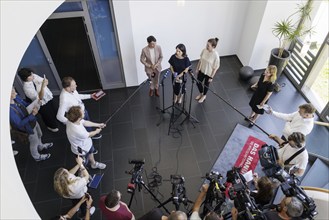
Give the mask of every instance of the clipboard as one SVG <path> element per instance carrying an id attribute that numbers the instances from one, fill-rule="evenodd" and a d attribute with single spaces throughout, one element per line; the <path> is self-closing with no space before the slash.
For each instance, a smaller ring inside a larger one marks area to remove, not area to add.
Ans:
<path id="1" fill-rule="evenodd" d="M 91 181 L 89 182 L 88 187 L 95 189 L 97 189 L 98 186 L 104 174 L 94 174 Z"/>

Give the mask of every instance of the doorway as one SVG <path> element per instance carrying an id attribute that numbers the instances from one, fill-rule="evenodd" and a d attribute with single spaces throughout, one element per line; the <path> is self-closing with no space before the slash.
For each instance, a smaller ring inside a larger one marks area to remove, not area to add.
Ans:
<path id="1" fill-rule="evenodd" d="M 100 89 L 101 85 L 98 71 L 96 65 L 94 56 L 91 49 L 89 38 L 87 34 L 83 17 L 70 17 L 72 18 L 50 19 L 46 20 L 40 29 L 41 33 L 55 65 L 57 69 L 58 74 L 61 79 L 66 76 L 72 76 L 77 82 L 79 91 L 90 91 Z"/>

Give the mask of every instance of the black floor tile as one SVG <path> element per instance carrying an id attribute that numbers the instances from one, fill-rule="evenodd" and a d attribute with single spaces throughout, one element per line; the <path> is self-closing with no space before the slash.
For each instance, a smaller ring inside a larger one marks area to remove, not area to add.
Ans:
<path id="1" fill-rule="evenodd" d="M 128 147 L 133 147 L 134 145 L 134 134 L 132 126 L 132 123 L 122 123 L 118 124 L 113 124 L 112 127 L 112 141 L 114 149 L 116 149 Z"/>

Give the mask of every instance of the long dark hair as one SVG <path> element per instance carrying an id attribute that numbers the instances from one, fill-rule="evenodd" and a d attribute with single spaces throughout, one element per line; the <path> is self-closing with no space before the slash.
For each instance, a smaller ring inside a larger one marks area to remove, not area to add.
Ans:
<path id="1" fill-rule="evenodd" d="M 182 51 L 183 55 L 181 56 L 186 57 L 187 56 L 186 52 L 186 48 L 184 44 L 178 44 L 176 47 L 176 49 L 178 49 Z"/>

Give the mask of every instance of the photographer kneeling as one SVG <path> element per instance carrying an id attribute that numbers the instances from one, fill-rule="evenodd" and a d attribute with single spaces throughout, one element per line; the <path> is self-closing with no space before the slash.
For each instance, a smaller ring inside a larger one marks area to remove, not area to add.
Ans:
<path id="1" fill-rule="evenodd" d="M 289 174 L 293 174 L 296 176 L 302 176 L 304 173 L 307 166 L 308 160 L 308 153 L 306 149 L 305 148 L 305 135 L 299 132 L 294 132 L 289 136 L 288 137 L 288 141 L 286 141 L 286 142 L 277 136 L 275 135 L 269 135 L 269 137 L 278 143 L 280 147 L 278 150 L 278 154 L 279 162 Z"/>

